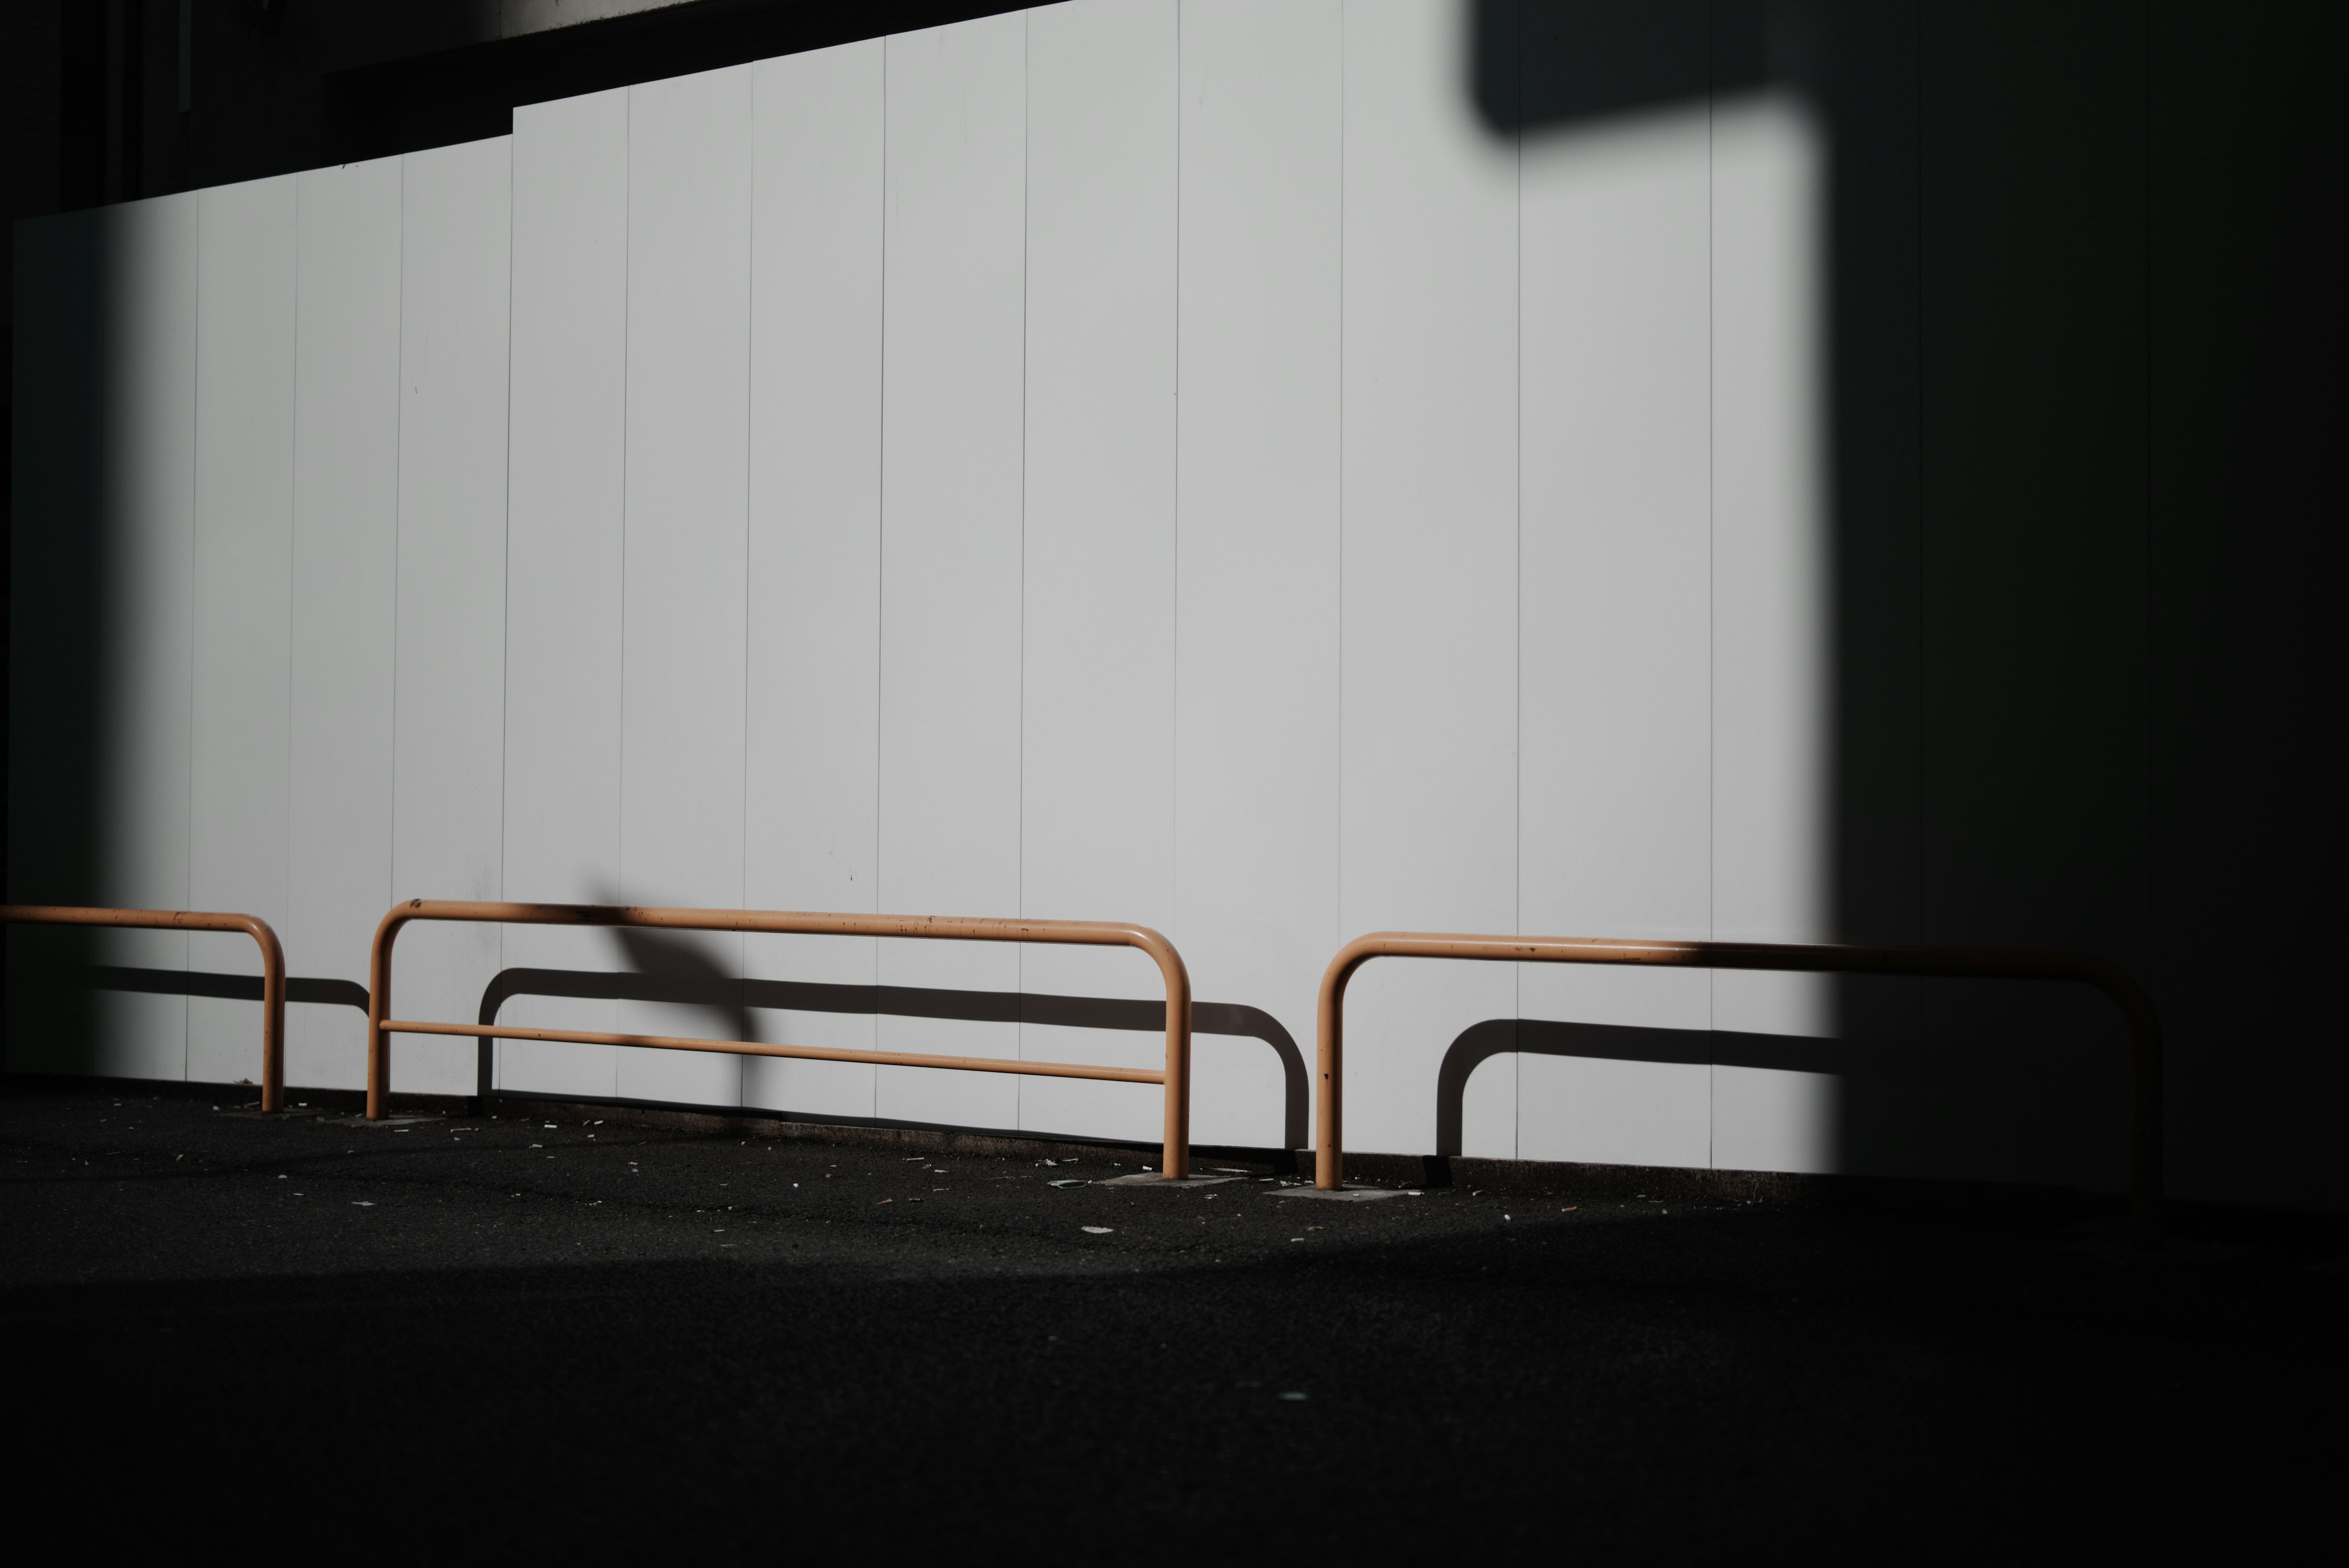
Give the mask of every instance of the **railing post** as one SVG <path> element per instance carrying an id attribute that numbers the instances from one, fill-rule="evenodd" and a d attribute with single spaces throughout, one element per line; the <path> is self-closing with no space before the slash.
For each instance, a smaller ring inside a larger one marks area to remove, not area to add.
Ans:
<path id="1" fill-rule="evenodd" d="M 1342 1187 L 1343 1002 L 1352 971 L 1371 954 L 1364 937 L 1342 948 L 1325 969 L 1317 999 L 1316 1188 L 1324 1190 L 1337 1190 Z"/>
<path id="2" fill-rule="evenodd" d="M 285 1014 L 287 983 L 283 949 L 272 927 L 256 917 L 250 919 L 249 929 L 263 951 L 264 1068 L 262 1108 L 264 1112 L 282 1111 L 284 1105 Z"/>
<path id="3" fill-rule="evenodd" d="M 422 900 L 413 900 L 388 910 L 380 922 L 370 948 L 366 1116 L 368 1120 L 380 1120 L 388 1114 L 390 1068 L 389 1034 L 392 949 L 399 929 Z"/>
<path id="4" fill-rule="evenodd" d="M 1167 1180 L 1182 1180 L 1189 1172 L 1189 1126 L 1193 1017 L 1192 1001 L 1186 965 L 1172 944 L 1150 931 L 1151 943 L 1134 942 L 1158 962 L 1165 986 L 1165 1046 L 1163 1120 L 1162 1171 Z"/>

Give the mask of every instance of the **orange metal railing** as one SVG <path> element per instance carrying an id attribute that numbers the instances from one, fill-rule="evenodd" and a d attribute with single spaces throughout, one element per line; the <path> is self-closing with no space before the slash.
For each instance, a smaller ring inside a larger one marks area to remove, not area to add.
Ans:
<path id="1" fill-rule="evenodd" d="M 389 1036 L 398 1033 L 650 1047 L 1154 1084 L 1164 1085 L 1163 1173 L 1172 1180 L 1187 1176 L 1192 1008 L 1189 980 L 1181 954 L 1162 934 L 1141 925 L 1102 922 L 416 899 L 392 908 L 378 926 L 371 952 L 367 1116 L 381 1119 L 388 1095 Z M 1135 947 L 1157 962 L 1165 985 L 1165 1066 L 1159 1070 L 554 1029 L 492 1023 L 468 1024 L 396 1020 L 390 1017 L 392 946 L 402 926 L 419 920 L 635 927 L 781 934 L 857 935 L 906 939 L 1025 942 Z"/>
<path id="2" fill-rule="evenodd" d="M 1334 1190 L 1341 1185 L 1343 993 L 1353 972 L 1372 957 L 1400 957 L 2073 981 L 2098 987 L 2117 1003 L 2130 1025 L 2133 1045 L 2131 1210 L 2134 1229 L 2147 1241 L 2159 1237 L 2162 1183 L 2162 1054 L 2158 1023 L 2149 999 L 2127 974 L 2110 963 L 2085 955 L 2021 950 L 1637 940 L 1414 932 L 1378 932 L 1360 937 L 1340 950 L 1324 972 L 1318 1007 L 1317 1188 Z"/>
<path id="3" fill-rule="evenodd" d="M 271 1112 L 282 1108 L 286 980 L 283 949 L 272 927 L 257 917 L 237 913 L 54 906 L 0 905 L 0 920 L 36 924 L 213 931 L 241 931 L 252 937 L 260 947 L 263 964 L 263 1054 L 262 1109 Z"/>

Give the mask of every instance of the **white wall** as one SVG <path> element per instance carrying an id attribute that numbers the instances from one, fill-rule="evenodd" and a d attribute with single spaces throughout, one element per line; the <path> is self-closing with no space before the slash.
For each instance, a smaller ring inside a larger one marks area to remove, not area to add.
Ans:
<path id="1" fill-rule="evenodd" d="M 512 140 L 512 265 L 532 286 L 512 290 L 506 570 L 503 889 L 513 899 L 574 903 L 611 898 L 619 884 L 623 527 L 626 421 L 628 92 L 621 90 L 517 109 Z M 500 1087 L 605 1097 L 617 1092 L 613 1049 L 502 1042 L 496 1048 Z M 503 960 L 518 969 L 585 971 L 607 966 L 611 944 L 603 933 L 518 924 L 503 933 Z M 500 1016 L 541 1026 L 614 1033 L 617 1009 L 607 1000 L 517 996 Z"/>
<path id="2" fill-rule="evenodd" d="M 394 715 L 392 897 L 502 898 L 502 760 L 510 237 L 510 145 L 502 140 L 412 154 L 403 159 L 397 671 Z M 467 1019 L 502 961 L 499 927 L 437 924 L 404 932 L 398 1006 L 440 1018 Z M 475 1049 L 464 1040 L 417 1038 L 397 1047 L 394 1082 L 442 1093 L 471 1091 Z"/>
<path id="3" fill-rule="evenodd" d="M 1709 115 L 1700 107 L 1654 112 L 1603 133 L 1537 140 L 1525 150 L 1518 595 L 1522 816 L 1517 851 L 1520 929 L 1688 940 L 1713 935 L 1712 544 Z M 1704 1064 L 1532 1053 L 1517 1058 L 1521 1156 L 1703 1166 L 1711 1159 L 1711 1069 Z M 1712 1028 L 1710 976 L 1671 971 L 1525 965 L 1518 977 L 1523 1016 L 1668 1031 Z"/>
<path id="4" fill-rule="evenodd" d="M 1518 815 L 1516 569 L 1518 481 L 1519 174 L 1516 141 L 1487 133 L 1464 93 L 1467 36 L 1450 10 L 1402 0 L 1354 0 L 1345 13 L 1341 383 L 1340 929 L 1507 930 L 1516 925 Z M 1361 1148 L 1433 1147 L 1436 1064 L 1452 1038 L 1471 1023 L 1517 1016 L 1516 973 L 1505 965 L 1426 962 L 1371 965 L 1352 983 L 1348 1137 Z M 1505 1060 L 1478 1076 L 1464 1153 L 1515 1155 L 1515 1064 Z"/>
<path id="5" fill-rule="evenodd" d="M 881 563 L 885 43 L 876 41 L 760 63 L 753 84 L 750 451 L 748 586 L 746 771 L 744 901 L 751 907 L 877 912 Z M 870 1064 L 765 1058 L 744 1063 L 744 1103 L 852 1119 L 874 1115 L 877 1073 Z M 854 987 L 877 984 L 878 948 L 874 939 L 764 938 L 746 943 L 746 975 L 756 979 Z M 878 1020 L 871 1013 L 786 1010 L 756 1016 L 761 1036 L 844 1049 L 874 1049 Z"/>
<path id="6" fill-rule="evenodd" d="M 882 909 L 977 913 L 1020 906 L 1024 301 L 1028 19 L 1015 14 L 887 40 L 885 57 L 885 233 L 877 897 Z M 877 1114 L 907 1121 L 1016 1127 L 1022 1085 L 1018 1078 L 885 1067 L 877 1075 Z M 884 941 L 878 960 L 882 985 L 1002 992 L 1019 989 L 1020 952 L 1004 946 Z M 883 1016 L 877 1031 L 884 1048 L 1010 1057 L 1019 1050 L 1017 1024 Z"/>
<path id="7" fill-rule="evenodd" d="M 1181 14 L 1177 478 L 1174 922 L 1198 998 L 1248 1002 L 1284 1021 L 1306 1057 L 1319 970 L 1338 944 L 1340 501 L 1341 5 L 1187 0 Z M 1195 1037 L 1195 1132 L 1203 1140 L 1268 1147 L 1284 1136 L 1282 1064 L 1260 1041 Z"/>
<path id="8" fill-rule="evenodd" d="M 1033 12 L 1028 29 L 1025 440 L 1021 603 L 1020 912 L 1174 926 L 1178 6 L 1171 0 L 1092 1 Z M 1040 1131 L 1100 1130 L 1146 1142 L 1158 1136 L 1159 1106 L 1124 1085 L 1038 1077 L 1021 1082 L 1020 1126 Z M 1021 989 L 1031 992 L 1123 997 L 1164 995 L 1156 967 L 1133 951 L 1041 947 L 1022 954 Z M 1164 1064 L 1162 1040 L 1025 1022 L 1020 1032 L 1024 1057 L 1143 1066 Z"/>
<path id="9" fill-rule="evenodd" d="M 1836 936 L 1830 159 L 1817 104 L 1796 89 L 1697 91 L 1519 131 L 1476 100 L 1471 7 L 1424 0 L 1078 0 L 1074 3 L 517 110 L 512 137 L 57 220 L 20 231 L 22 287 L 66 302 L 78 245 L 119 254 L 109 298 L 21 339 L 19 378 L 67 362 L 100 315 L 116 333 L 100 389 L 66 404 L 19 398 L 18 602 L 64 569 L 40 535 L 101 506 L 135 631 L 109 631 L 95 898 L 252 909 L 280 924 L 298 974 L 361 980 L 372 921 L 392 897 L 484 897 L 1143 919 L 1175 938 L 1203 1000 L 1262 1009 L 1309 1060 L 1319 970 L 1343 937 L 1377 927 L 1798 940 Z M 1666 1165 L 1832 1168 L 1844 1159 L 1837 1074 L 1802 1052 L 1840 1030 L 1833 986 L 1764 978 L 1386 963 L 1354 983 L 1348 1141 L 1362 1149 L 1433 1150 L 1439 1064 L 1469 1025 L 1522 1018 L 1599 1026 L 1587 1048 L 1495 1054 L 1466 1080 L 1461 1152 Z M 1153 1064 L 1153 1033 L 739 1003 L 736 981 L 1149 999 L 1157 977 L 1131 953 L 771 939 L 623 943 L 606 932 L 418 929 L 403 938 L 399 1010 L 469 1020 L 501 968 L 700 974 L 708 1005 L 517 995 L 508 1019 L 984 1054 Z M 1143 1088 L 999 1075 L 506 1044 L 504 1088 L 1149 1139 L 1159 1108 Z M 112 997 L 91 1067 L 206 1080 L 254 1075 L 249 1003 Z M 1264 1040 L 1201 1037 L 1195 1126 L 1202 1141 L 1267 1145 L 1283 1137 L 1283 1064 Z M 295 1081 L 358 1083 L 357 1014 L 297 1008 Z M 247 972 L 249 943 L 136 939 L 108 961 Z M 468 1090 L 472 1047 L 404 1041 L 397 1087 Z M 1687 7 L 1658 68 L 1702 85 L 1723 46 Z M 36 701 L 20 617 L 18 738 L 70 721 Z"/>
<path id="10" fill-rule="evenodd" d="M 192 908 L 247 912 L 290 929 L 291 639 L 299 181 L 285 176 L 202 192 L 193 256 L 197 299 L 191 674 L 191 768 L 188 898 Z M 224 999 L 191 998 L 186 1075 L 200 1081 L 260 1080 L 254 1008 Z M 243 936 L 192 934 L 188 940 L 191 970 L 258 975 L 256 946 Z"/>
<path id="11" fill-rule="evenodd" d="M 402 489 L 402 162 L 393 159 L 305 172 L 297 178 L 298 225 L 294 516 L 291 607 L 291 765 L 288 836 L 291 920 L 280 932 L 290 973 L 367 983 L 367 944 L 392 896 L 396 668 Z M 365 1045 L 365 1018 L 353 1008 L 289 1007 L 286 1077 L 299 1085 L 341 1083 Z"/>
<path id="12" fill-rule="evenodd" d="M 647 904 L 740 908 L 744 873 L 744 726 L 750 313 L 750 71 L 740 67 L 630 88 L 627 175 L 626 428 L 624 477 L 619 899 Z M 630 1049 L 619 1053 L 617 1091 L 631 1097 L 736 1105 L 742 1090 L 740 1062 L 724 1056 Z M 633 1002 L 621 1007 L 621 1029 L 632 1033 L 731 1034 L 732 1012 Z M 740 973 L 741 938 L 713 933 L 673 944 L 729 973 Z"/>

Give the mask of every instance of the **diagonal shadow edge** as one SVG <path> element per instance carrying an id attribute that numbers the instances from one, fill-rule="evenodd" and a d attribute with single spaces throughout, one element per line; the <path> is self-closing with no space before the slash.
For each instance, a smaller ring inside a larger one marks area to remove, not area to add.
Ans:
<path id="1" fill-rule="evenodd" d="M 505 1001 L 523 995 L 843 1013 L 883 1014 L 971 1022 L 1022 1023 L 1156 1033 L 1164 1030 L 1164 1001 L 879 985 L 857 985 L 762 980 L 712 980 L 699 975 L 512 968 L 495 975 L 483 992 L 476 1021 L 493 1025 Z M 1302 1054 L 1289 1032 L 1270 1013 L 1246 1004 L 1199 1001 L 1193 1003 L 1194 1033 L 1258 1039 L 1271 1049 L 1281 1063 L 1284 1083 L 1284 1147 L 1307 1146 L 1309 1079 Z"/>

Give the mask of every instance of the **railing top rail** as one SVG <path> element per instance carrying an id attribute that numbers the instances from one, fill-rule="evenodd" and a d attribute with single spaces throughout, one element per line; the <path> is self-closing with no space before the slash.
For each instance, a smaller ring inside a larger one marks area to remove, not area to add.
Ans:
<path id="1" fill-rule="evenodd" d="M 230 911 L 175 910 L 98 907 L 0 904 L 0 921 L 124 929 L 144 929 L 245 933 L 255 940 L 262 953 L 264 1016 L 262 1109 L 272 1112 L 283 1107 L 285 981 L 284 949 L 272 926 L 257 916 Z"/>
<path id="2" fill-rule="evenodd" d="M 124 928 L 244 932 L 264 941 L 264 946 L 276 944 L 274 930 L 260 917 L 231 911 L 174 910 L 123 908 L 0 904 L 0 920 L 33 923 Z"/>
<path id="3" fill-rule="evenodd" d="M 987 917 L 935 916 L 587 904 L 419 899 L 398 904 L 383 918 L 387 927 L 416 919 L 591 926 L 623 926 L 785 934 L 860 935 L 909 939 L 992 940 L 1088 945 L 1127 945 L 1174 956 L 1173 944 L 1155 929 L 1139 923 Z"/>
<path id="4" fill-rule="evenodd" d="M 1330 967 L 1349 971 L 1371 956 L 1404 956 L 1517 961 L 1542 961 L 1899 975 L 2077 981 L 2093 983 L 2132 999 L 2143 996 L 2136 982 L 2118 966 L 2093 955 L 2065 950 L 1857 944 L 1807 944 L 1398 931 L 1378 931 L 1360 936 L 1341 950 Z"/>

